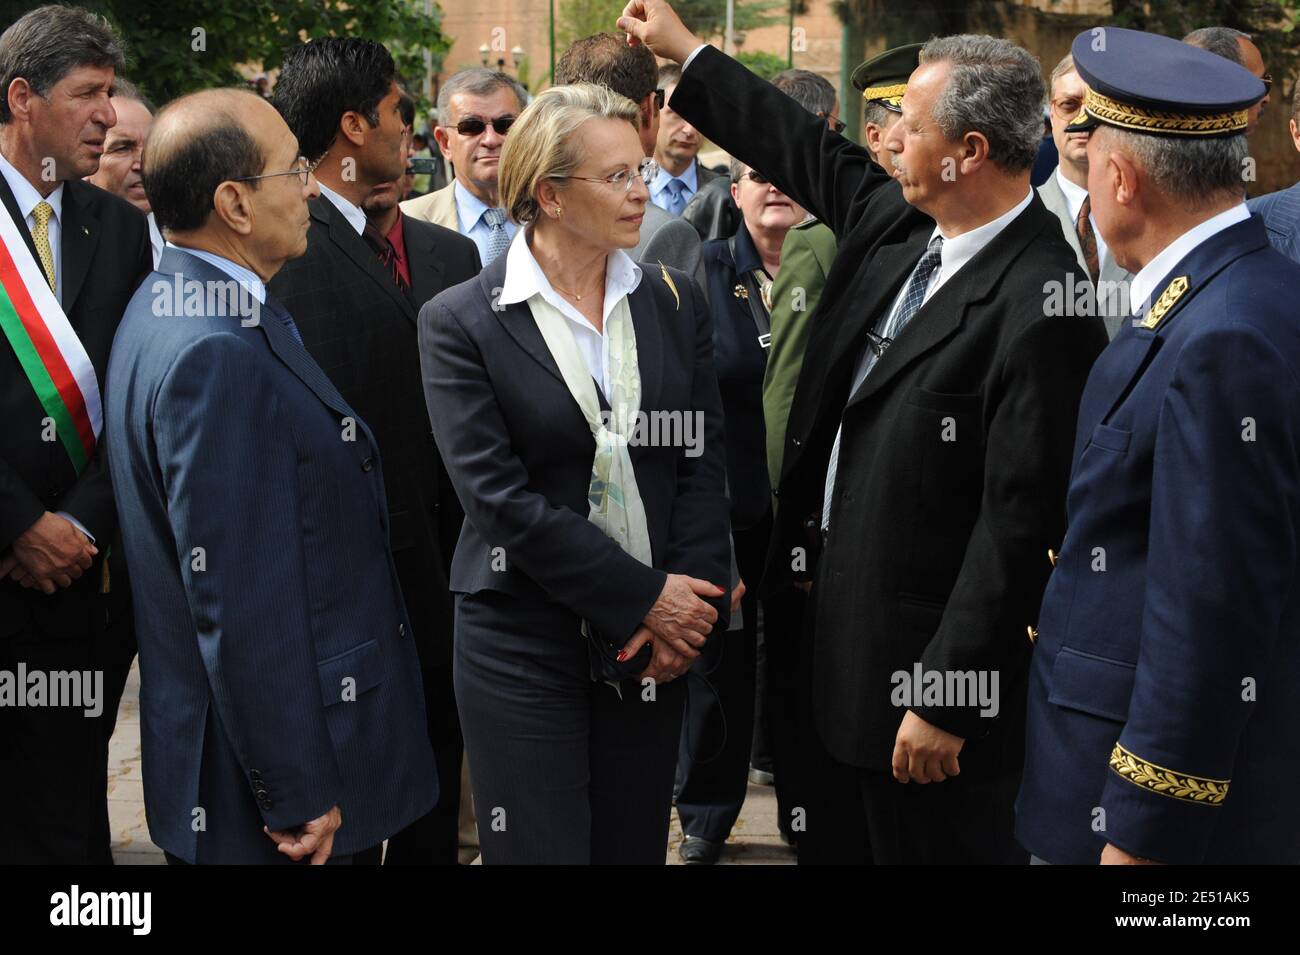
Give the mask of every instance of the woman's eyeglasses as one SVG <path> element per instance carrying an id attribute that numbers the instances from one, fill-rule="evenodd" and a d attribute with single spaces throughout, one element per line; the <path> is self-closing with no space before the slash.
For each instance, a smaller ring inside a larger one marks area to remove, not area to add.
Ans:
<path id="1" fill-rule="evenodd" d="M 441 124 L 441 128 L 454 128 L 463 136 L 477 136 L 483 134 L 489 122 L 477 117 L 470 117 L 461 120 L 456 124 Z M 504 136 L 516 120 L 514 115 L 503 115 L 490 120 L 493 129 L 499 135 Z"/>
<path id="2" fill-rule="evenodd" d="M 608 184 L 617 188 L 624 192 L 630 191 L 633 180 L 639 177 L 648 186 L 657 174 L 659 168 L 653 160 L 647 158 L 640 163 L 639 168 L 635 171 L 624 169 L 605 177 L 561 176 L 553 176 L 549 178 L 560 180 L 569 179 Z"/>
<path id="3" fill-rule="evenodd" d="M 309 161 L 304 157 L 299 157 L 293 169 L 283 172 L 263 174 L 254 176 L 237 177 L 228 181 L 240 182 L 253 181 L 270 178 L 292 175 L 297 175 L 302 185 L 307 186 L 311 174 L 318 164 Z"/>

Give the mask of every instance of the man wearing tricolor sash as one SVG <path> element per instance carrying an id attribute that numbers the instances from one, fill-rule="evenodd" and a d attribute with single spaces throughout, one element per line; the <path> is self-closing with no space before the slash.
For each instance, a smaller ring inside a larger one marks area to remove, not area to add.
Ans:
<path id="1" fill-rule="evenodd" d="M 0 778 L 27 782 L 0 788 L 0 863 L 105 863 L 111 861 L 106 800 L 107 734 L 121 691 L 121 645 L 131 632 L 125 594 L 115 540 L 117 520 L 102 437 L 102 384 L 114 332 L 130 296 L 150 267 L 147 221 L 128 203 L 80 180 L 97 169 L 106 132 L 117 120 L 109 98 L 116 71 L 123 65 L 122 45 L 106 22 L 80 9 L 48 6 L 31 11 L 0 35 L 0 335 L 0 592 L 0 672 L 100 674 L 108 712 L 89 719 L 81 708 L 12 705 L 0 698 Z"/>

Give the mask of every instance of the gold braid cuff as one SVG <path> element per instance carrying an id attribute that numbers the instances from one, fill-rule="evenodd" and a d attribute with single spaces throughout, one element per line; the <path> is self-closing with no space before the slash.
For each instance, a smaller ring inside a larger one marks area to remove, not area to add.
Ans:
<path id="1" fill-rule="evenodd" d="M 1181 774 L 1142 760 L 1116 743 L 1109 760 L 1109 767 L 1125 779 L 1141 788 L 1183 801 L 1200 805 L 1220 806 L 1226 797 L 1231 780 L 1219 780 Z"/>
<path id="2" fill-rule="evenodd" d="M 1208 136 L 1233 134 L 1245 131 L 1249 122 L 1247 109 L 1211 114 L 1176 113 L 1150 110 L 1110 98 L 1090 88 L 1085 93 L 1083 108 L 1086 113 L 1101 122 L 1122 128 L 1144 132 L 1188 136 Z"/>

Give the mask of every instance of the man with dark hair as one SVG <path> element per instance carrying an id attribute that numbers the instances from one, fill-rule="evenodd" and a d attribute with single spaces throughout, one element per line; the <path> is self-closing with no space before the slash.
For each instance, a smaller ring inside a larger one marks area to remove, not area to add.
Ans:
<path id="1" fill-rule="evenodd" d="M 115 634 L 130 624 L 108 591 L 126 583 L 113 541 L 118 524 L 106 455 L 101 447 L 101 387 L 117 320 L 150 263 L 146 217 L 127 202 L 82 181 L 98 168 L 106 135 L 118 120 L 109 95 L 125 55 L 120 41 L 105 20 L 76 7 L 44 6 L 23 15 L 0 36 L 0 194 L 3 205 L 3 256 L 9 264 L 2 286 L 10 307 L 0 312 L 0 511 L 0 673 L 80 677 L 87 686 L 82 705 L 0 706 L 0 777 L 15 783 L 0 787 L 0 863 L 111 863 L 106 794 L 108 717 L 91 711 L 110 702 L 114 687 L 95 686 L 94 674 L 118 669 Z"/>
<path id="2" fill-rule="evenodd" d="M 435 293 L 476 276 L 480 262 L 474 242 L 450 229 L 397 216 L 387 192 L 407 168 L 407 132 L 391 58 L 380 44 L 360 39 L 329 39 L 309 42 L 289 53 L 273 99 L 295 133 L 325 147 L 315 171 L 323 195 L 308 202 L 311 220 L 306 254 L 286 264 L 268 286 L 295 316 L 305 345 L 344 397 L 370 424 L 387 464 L 384 475 L 394 562 L 413 628 L 426 690 L 427 722 L 442 785 L 442 801 L 416 831 L 390 845 L 394 861 L 456 863 L 457 785 L 461 745 L 455 709 L 450 703 L 452 607 L 447 577 L 451 538 L 459 531 L 462 516 L 442 469 L 423 398 L 416 329 L 417 309 Z M 339 96 L 340 87 L 358 91 L 354 99 Z M 366 203 L 383 215 L 367 216 Z"/>
<path id="3" fill-rule="evenodd" d="M 663 91 L 657 88 L 658 72 L 654 56 L 645 48 L 629 47 L 620 35 L 606 32 L 576 40 L 561 56 L 556 67 L 555 85 L 588 82 L 604 86 L 636 103 L 640 113 L 639 133 L 644 153 L 650 158 L 654 154 L 659 130 Z M 703 287 L 704 275 L 700 261 L 701 243 L 697 232 L 683 223 L 673 224 L 677 219 L 653 203 L 646 203 L 638 245 L 627 253 L 635 260 L 664 264 L 694 275 Z"/>
<path id="4" fill-rule="evenodd" d="M 156 223 L 141 179 L 141 164 L 143 149 L 156 110 L 150 101 L 129 81 L 117 78 L 111 100 L 119 121 L 107 133 L 99 169 L 85 180 L 125 199 L 147 215 L 153 266 L 157 267 L 165 241 Z"/>
<path id="5" fill-rule="evenodd" d="M 1247 135 L 1252 134 L 1258 127 L 1263 109 L 1269 103 L 1272 78 L 1267 71 L 1260 51 L 1249 34 L 1228 27 L 1212 26 L 1197 29 L 1185 36 L 1182 41 L 1221 56 L 1246 69 L 1265 83 L 1265 96 L 1250 107 Z"/>
<path id="6" fill-rule="evenodd" d="M 675 64 L 666 64 L 660 68 L 658 85 L 664 92 L 657 142 L 653 157 L 660 171 L 650 186 L 650 201 L 674 216 L 680 216 L 693 197 L 712 181 L 727 179 L 700 164 L 697 157 L 703 140 L 693 127 L 671 107 L 671 96 L 681 78 L 681 69 Z M 732 226 L 738 225 L 738 218 Z"/>
<path id="7" fill-rule="evenodd" d="M 210 90 L 181 98 L 160 112 L 146 145 L 143 180 L 169 244 L 159 266 L 128 304 L 109 364 L 106 421 L 128 559 L 132 562 L 142 668 L 141 729 L 146 812 L 151 837 L 173 864 L 254 864 L 347 862 L 429 811 L 438 786 L 424 728 L 416 655 L 389 544 L 390 527 L 379 455 L 372 432 L 304 349 L 293 316 L 265 288 L 284 262 L 307 249 L 308 199 L 318 191 L 295 138 L 272 106 L 248 90 Z"/>

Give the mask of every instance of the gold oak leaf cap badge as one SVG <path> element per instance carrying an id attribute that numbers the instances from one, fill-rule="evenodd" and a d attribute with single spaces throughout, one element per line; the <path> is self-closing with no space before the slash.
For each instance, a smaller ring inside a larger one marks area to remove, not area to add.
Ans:
<path id="1" fill-rule="evenodd" d="M 1140 323 L 1140 327 L 1147 329 L 1155 329 L 1190 286 L 1189 276 L 1184 275 L 1177 277 L 1170 282 L 1152 306 L 1147 315 Z"/>
<path id="2" fill-rule="evenodd" d="M 676 303 L 677 310 L 680 310 L 680 296 L 673 281 L 670 276 L 665 265 L 659 260 L 662 279 L 669 288 L 673 295 Z"/>

